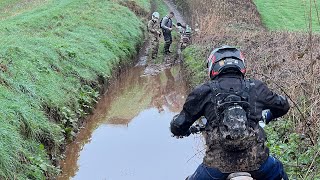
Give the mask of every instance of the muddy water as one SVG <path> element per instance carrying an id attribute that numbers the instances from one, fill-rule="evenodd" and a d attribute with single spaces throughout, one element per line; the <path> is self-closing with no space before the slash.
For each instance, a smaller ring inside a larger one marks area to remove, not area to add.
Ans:
<path id="1" fill-rule="evenodd" d="M 117 81 L 111 85 L 110 89 L 101 100 L 93 116 L 89 118 L 88 122 L 80 132 L 75 142 L 68 146 L 66 154 L 66 159 L 61 165 L 63 173 L 59 179 L 94 180 L 106 179 L 115 180 L 155 180 L 159 179 L 174 180 L 184 179 L 188 175 L 193 173 L 196 168 L 202 161 L 202 154 L 203 146 L 201 137 L 190 137 L 182 139 L 172 138 L 169 129 L 170 121 L 175 114 L 181 110 L 186 97 L 186 85 L 181 75 L 179 66 L 171 68 L 163 65 L 150 65 L 148 66 L 137 66 L 123 73 Z"/>

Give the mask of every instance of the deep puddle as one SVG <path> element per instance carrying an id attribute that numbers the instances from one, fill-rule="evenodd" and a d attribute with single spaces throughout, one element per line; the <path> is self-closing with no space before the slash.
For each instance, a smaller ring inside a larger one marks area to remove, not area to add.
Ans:
<path id="1" fill-rule="evenodd" d="M 122 74 L 119 79 L 112 85 L 110 89 L 101 100 L 94 114 L 89 120 L 78 136 L 75 142 L 68 146 L 67 150 L 66 159 L 62 164 L 62 176 L 58 179 L 96 180 L 182 180 L 194 172 L 198 165 L 202 162 L 203 151 L 202 139 L 194 136 L 182 139 L 172 138 L 169 129 L 171 118 L 181 110 L 186 97 L 186 84 L 181 75 L 180 67 L 174 67 L 170 69 L 160 68 L 162 71 L 156 75 L 146 75 L 143 73 L 148 71 L 148 67 L 141 67 L 135 67 Z"/>

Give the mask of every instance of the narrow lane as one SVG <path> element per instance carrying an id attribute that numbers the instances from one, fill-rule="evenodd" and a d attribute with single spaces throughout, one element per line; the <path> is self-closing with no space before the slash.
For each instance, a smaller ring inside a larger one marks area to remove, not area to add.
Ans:
<path id="1" fill-rule="evenodd" d="M 179 65 L 168 70 L 162 65 L 153 65 L 146 68 L 143 66 L 134 67 L 123 74 L 119 78 L 111 87 L 99 104 L 94 114 L 89 120 L 78 136 L 77 140 L 67 148 L 66 160 L 61 164 L 63 171 L 62 176 L 58 179 L 111 179 L 120 180 L 169 179 L 183 179 L 194 171 L 201 162 L 202 153 L 200 152 L 203 148 L 201 137 L 190 137 L 183 139 L 176 139 L 172 137 L 169 128 L 169 124 L 173 116 L 180 111 L 185 100 L 186 96 L 186 85 L 182 78 Z M 155 75 L 147 75 L 151 68 L 156 68 L 163 71 Z"/>
<path id="2" fill-rule="evenodd" d="M 110 86 L 108 91 L 100 101 L 93 115 L 88 119 L 87 123 L 80 132 L 75 141 L 67 147 L 66 158 L 61 164 L 62 170 L 62 175 L 58 178 L 61 180 L 71 179 L 80 180 L 152 180 L 182 180 L 192 173 L 202 161 L 203 153 L 203 140 L 201 136 L 193 136 L 182 139 L 172 138 L 169 129 L 170 121 L 181 109 L 186 97 L 187 86 L 184 80 L 180 66 L 176 66 L 172 67 L 165 64 L 148 64 L 147 60 L 148 48 L 148 43 L 145 43 L 139 53 L 137 65 L 122 73 L 116 81 Z M 165 1 L 171 11 L 175 11 L 177 22 L 185 22 L 171 1 Z"/>

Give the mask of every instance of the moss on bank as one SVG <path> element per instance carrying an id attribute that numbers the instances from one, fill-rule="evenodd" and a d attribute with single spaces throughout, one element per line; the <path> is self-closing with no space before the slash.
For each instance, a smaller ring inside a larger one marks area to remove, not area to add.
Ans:
<path id="1" fill-rule="evenodd" d="M 207 73 L 206 64 L 206 57 L 205 57 L 202 55 L 207 53 L 204 50 L 204 49 L 197 45 L 192 45 L 188 47 L 183 51 L 184 62 L 183 62 L 187 72 L 188 72 L 188 76 L 189 84 L 191 87 L 195 87 L 196 85 L 201 84 L 205 80 L 207 76 L 206 71 Z"/>
<path id="2" fill-rule="evenodd" d="M 44 179 L 57 173 L 57 169 L 52 165 L 50 158 L 55 162 L 59 159 L 59 150 L 66 141 L 65 137 L 72 137 L 77 129 L 79 122 L 93 107 L 98 97 L 102 82 L 111 77 L 114 69 L 118 68 L 119 64 L 129 62 L 136 53 L 136 48 L 142 39 L 144 25 L 141 19 L 127 8 L 114 1 L 92 0 L 85 1 L 77 0 L 52 0 L 41 6 L 15 16 L 8 17 L 0 22 L 0 95 L 1 99 L 0 106 L 0 179 Z M 149 9 L 148 0 L 140 0 L 137 4 L 146 4 L 143 8 Z"/>

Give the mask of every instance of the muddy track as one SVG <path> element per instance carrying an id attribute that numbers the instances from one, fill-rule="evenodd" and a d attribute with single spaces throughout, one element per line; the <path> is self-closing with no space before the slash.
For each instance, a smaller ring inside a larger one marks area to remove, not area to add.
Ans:
<path id="1" fill-rule="evenodd" d="M 172 0 L 164 0 L 164 1 L 169 8 L 170 11 L 174 12 L 176 20 L 178 21 L 176 22 L 185 23 L 185 21 L 183 17 L 178 10 L 176 6 Z"/>
<path id="2" fill-rule="evenodd" d="M 174 53 L 170 55 L 165 55 L 163 60 L 162 63 L 154 63 L 150 60 L 148 60 L 149 50 L 150 52 L 150 46 L 151 42 L 147 40 L 145 40 L 143 45 L 139 52 L 139 55 L 137 60 L 138 62 L 136 66 L 146 66 L 145 70 L 144 75 L 155 75 L 161 72 L 166 69 L 167 69 L 176 64 L 177 64 L 182 61 L 181 52 L 179 49 L 179 43 L 177 43 L 177 52 Z M 176 22 L 185 23 L 183 16 L 182 17 L 180 13 L 177 9 L 172 0 L 164 0 L 165 4 L 168 6 L 169 10 L 175 13 L 175 19 L 178 21 Z M 150 16 L 151 18 L 151 14 L 157 10 L 157 4 L 155 0 L 151 0 L 151 9 Z M 159 53 L 162 53 L 163 49 L 159 49 Z M 175 46 L 174 42 L 170 47 Z"/>
<path id="3" fill-rule="evenodd" d="M 179 140 L 172 138 L 168 128 L 171 120 L 174 115 L 181 110 L 186 97 L 187 87 L 180 66 L 172 66 L 166 63 L 158 64 L 154 64 L 148 63 L 148 52 L 149 44 L 146 40 L 139 52 L 137 59 L 138 63 L 133 67 L 121 72 L 121 75 L 110 85 L 109 89 L 101 99 L 98 104 L 96 109 L 80 132 L 75 141 L 68 146 L 66 153 L 66 159 L 61 164 L 63 174 L 58 179 L 62 180 L 67 179 L 152 179 L 183 179 L 193 172 L 201 161 L 202 153 L 198 152 L 203 148 L 201 138 L 190 138 Z M 171 2 L 166 1 L 171 11 L 175 11 L 178 21 L 183 22 L 181 17 Z M 152 0 L 152 10 L 157 9 L 155 2 Z M 200 157 L 194 157 L 196 153 Z"/>

